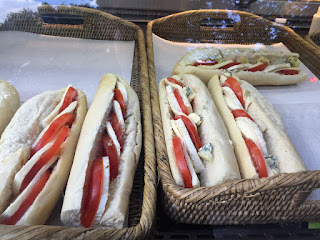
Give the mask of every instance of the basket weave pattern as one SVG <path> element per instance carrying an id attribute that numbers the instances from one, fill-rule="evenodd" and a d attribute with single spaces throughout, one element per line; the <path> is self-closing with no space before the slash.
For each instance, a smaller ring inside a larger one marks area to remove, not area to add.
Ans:
<path id="1" fill-rule="evenodd" d="M 320 219 L 320 205 L 316 202 L 309 201 L 304 203 L 305 200 L 312 191 L 320 186 L 320 171 L 311 171 L 289 174 L 283 174 L 266 179 L 258 180 L 251 179 L 236 181 L 213 187 L 204 187 L 193 189 L 185 189 L 177 186 L 172 177 L 168 161 L 162 126 L 156 80 L 153 51 L 152 33 L 167 40 L 178 42 L 207 43 L 239 43 L 244 44 L 261 43 L 268 44 L 283 42 L 292 52 L 298 52 L 305 65 L 319 77 L 320 73 L 316 63 L 320 63 L 320 53 L 290 29 L 273 23 L 255 15 L 238 11 L 214 10 L 196 10 L 175 14 L 152 21 L 147 26 L 147 50 L 152 108 L 158 170 L 162 185 L 164 206 L 169 216 L 178 222 L 197 224 L 241 224 L 272 223 L 282 221 L 299 221 Z M 227 19 L 231 20 L 233 27 L 215 27 L 209 22 Z"/>
<path id="2" fill-rule="evenodd" d="M 122 229 L 95 229 L 73 228 L 58 226 L 8 226 L 0 225 L 0 238 L 13 239 L 68 239 L 75 238 L 98 239 L 149 239 L 154 232 L 154 225 L 156 206 L 156 189 L 157 181 L 153 133 L 147 63 L 144 38 L 142 30 L 136 25 L 106 13 L 99 11 L 85 8 L 62 6 L 58 6 L 56 9 L 45 5 L 39 8 L 38 13 L 34 13 L 27 11 L 11 14 L 6 20 L 0 30 L 5 31 L 20 31 L 57 36 L 89 39 L 104 40 L 135 41 L 135 45 L 131 79 L 131 85 L 136 92 L 139 98 L 141 111 L 143 131 L 143 144 L 131 194 L 129 206 L 128 228 Z M 44 23 L 41 18 L 42 14 L 57 15 L 73 15 L 83 18 L 83 24 L 79 25 L 53 24 Z"/>

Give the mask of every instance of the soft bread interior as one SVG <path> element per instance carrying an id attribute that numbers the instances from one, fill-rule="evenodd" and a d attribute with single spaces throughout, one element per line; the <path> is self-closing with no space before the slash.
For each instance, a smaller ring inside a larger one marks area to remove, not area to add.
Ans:
<path id="1" fill-rule="evenodd" d="M 233 143 L 234 148 L 236 157 L 239 165 L 241 176 L 244 178 L 257 178 L 258 175 L 252 163 L 250 155 L 242 136 L 241 132 L 238 128 L 233 116 L 231 112 L 227 106 L 224 99 L 222 89 L 219 80 L 218 75 L 214 75 L 211 79 L 208 85 L 208 88 L 222 118 L 228 131 L 230 138 Z"/>
<path id="2" fill-rule="evenodd" d="M 208 90 L 202 81 L 195 76 L 186 74 L 181 77 L 183 83 L 191 88 L 196 93 L 196 97 L 193 100 L 193 106 L 194 112 L 203 117 L 203 121 L 198 129 L 200 138 L 203 145 L 210 142 L 213 146 L 213 155 L 214 157 L 213 161 L 202 161 L 205 165 L 205 170 L 200 176 L 202 186 L 211 186 L 229 181 L 231 180 L 240 179 L 240 174 L 236 158 L 234 154 L 234 150 L 227 131 L 214 102 L 212 99 Z"/>

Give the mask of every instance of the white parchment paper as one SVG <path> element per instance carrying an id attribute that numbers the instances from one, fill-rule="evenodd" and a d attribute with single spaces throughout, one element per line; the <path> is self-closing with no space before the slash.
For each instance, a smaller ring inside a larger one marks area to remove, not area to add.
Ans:
<path id="1" fill-rule="evenodd" d="M 280 115 L 286 127 L 289 136 L 305 163 L 309 170 L 320 170 L 320 149 L 319 145 L 320 141 L 320 80 L 313 82 L 309 80 L 315 75 L 302 63 L 300 66 L 301 70 L 308 73 L 308 77 L 306 81 L 297 85 L 287 86 L 269 86 L 257 87 L 260 91 L 274 106 L 276 110 Z M 272 50 L 279 50 L 283 52 L 291 52 L 281 43 L 270 45 L 257 44 L 251 45 L 227 44 L 205 44 L 177 43 L 165 40 L 153 34 L 153 39 L 154 57 L 157 82 L 158 84 L 162 78 L 171 76 L 173 68 L 178 61 L 188 52 L 196 48 L 212 47 L 227 48 L 248 48 Z M 309 200 L 320 200 L 320 188 L 310 195 Z"/>
<path id="2" fill-rule="evenodd" d="M 57 37 L 23 32 L 11 31 L 2 31 L 0 34 L 0 78 L 9 82 L 17 88 L 22 102 L 44 91 L 58 89 L 65 87 L 70 83 L 77 88 L 82 89 L 87 96 L 88 104 L 90 104 L 98 86 L 100 80 L 104 74 L 110 73 L 114 73 L 120 76 L 130 83 L 132 66 L 134 51 L 134 41 L 112 41 Z"/>

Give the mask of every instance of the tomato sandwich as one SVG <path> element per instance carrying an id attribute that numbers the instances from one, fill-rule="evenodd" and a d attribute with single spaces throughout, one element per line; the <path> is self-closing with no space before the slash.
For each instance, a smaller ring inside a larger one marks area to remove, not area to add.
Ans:
<path id="1" fill-rule="evenodd" d="M 87 103 L 85 93 L 70 86 L 61 90 L 47 91 L 36 96 L 25 102 L 18 110 L 1 136 L 0 147 L 0 223 L 10 225 L 37 225 L 45 223 L 60 196 L 66 184 L 72 164 L 73 159 L 76 146 L 82 125 L 87 109 Z"/>
<path id="2" fill-rule="evenodd" d="M 209 90 L 215 103 L 228 130 L 231 139 L 233 143 L 241 174 L 243 178 L 259 178 L 268 177 L 282 173 L 291 173 L 307 170 L 300 156 L 286 133 L 285 127 L 279 115 L 277 114 L 272 105 L 257 89 L 247 82 L 238 79 L 229 75 L 214 75 L 208 85 Z"/>
<path id="3" fill-rule="evenodd" d="M 205 48 L 200 48 L 188 52 L 175 66 L 173 70 L 173 74 L 178 74 L 185 73 L 194 74 L 207 84 L 214 74 L 222 74 L 226 71 L 231 73 L 242 79 L 244 79 L 253 85 L 281 85 L 296 84 L 307 79 L 307 73 L 301 71 L 299 67 L 300 61 L 298 60 L 299 54 L 295 53 L 286 53 L 278 51 L 272 51 L 235 48 L 231 49 Z"/>
<path id="4" fill-rule="evenodd" d="M 177 185 L 186 188 L 193 188 L 201 186 L 211 186 L 231 180 L 240 179 L 239 171 L 232 144 L 229 138 L 227 131 L 207 88 L 202 81 L 195 76 L 188 74 L 175 76 L 162 79 L 159 85 L 159 97 L 163 127 L 169 162 L 172 175 Z"/>
<path id="5" fill-rule="evenodd" d="M 61 214 L 61 219 L 64 224 L 69 226 L 123 228 L 126 224 L 130 194 L 132 189 L 135 172 L 139 158 L 142 142 L 140 112 L 139 101 L 136 92 L 121 78 L 113 74 L 107 74 L 102 79 L 87 114 L 83 124 L 78 143 L 64 198 Z"/>

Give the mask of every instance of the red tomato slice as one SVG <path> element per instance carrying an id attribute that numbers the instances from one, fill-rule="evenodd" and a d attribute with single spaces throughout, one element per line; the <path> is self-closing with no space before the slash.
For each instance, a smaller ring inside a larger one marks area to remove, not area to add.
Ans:
<path id="1" fill-rule="evenodd" d="M 268 63 L 266 62 L 263 63 L 255 67 L 244 70 L 245 71 L 255 72 L 258 71 L 263 71 L 268 65 Z"/>
<path id="2" fill-rule="evenodd" d="M 64 126 L 67 125 L 72 124 L 75 119 L 75 116 L 71 113 L 65 113 L 51 123 L 51 124 L 47 130 L 40 139 L 38 143 L 37 143 L 31 151 L 30 158 L 38 151 L 48 143 L 52 138 L 56 136 L 57 132 Z"/>
<path id="3" fill-rule="evenodd" d="M 65 108 L 66 108 L 74 101 L 75 101 L 78 95 L 77 90 L 72 87 L 70 87 L 67 92 L 65 96 L 64 101 L 59 111 L 60 114 Z"/>
<path id="4" fill-rule="evenodd" d="M 92 168 L 92 173 L 91 175 L 89 187 L 87 195 L 86 203 L 84 209 L 82 209 L 81 219 L 81 223 L 83 227 L 88 228 L 92 225 L 93 221 L 98 209 L 100 202 L 103 189 L 104 173 L 103 162 L 102 157 L 101 157 L 94 160 Z"/>
<path id="5" fill-rule="evenodd" d="M 126 108 L 123 96 L 121 92 L 117 87 L 114 92 L 114 100 L 118 101 L 120 105 L 123 116 L 124 114 L 125 116 Z"/>
<path id="6" fill-rule="evenodd" d="M 105 155 L 109 157 L 110 173 L 110 182 L 118 176 L 119 161 L 116 147 L 114 143 L 110 137 L 106 134 L 105 133 L 102 137 L 102 142 L 104 150 Z"/>
<path id="7" fill-rule="evenodd" d="M 200 140 L 199 136 L 195 127 L 189 118 L 183 115 L 176 115 L 174 118 L 174 120 L 181 119 L 184 123 L 192 140 L 192 141 L 198 151 L 202 146 L 202 144 Z"/>
<path id="8" fill-rule="evenodd" d="M 241 64 L 238 62 L 233 62 L 231 63 L 230 63 L 224 66 L 220 67 L 220 69 L 227 69 L 233 66 Z"/>
<path id="9" fill-rule="evenodd" d="M 266 177 L 268 177 L 268 174 L 264 158 L 261 152 L 255 143 L 249 138 L 245 140 L 245 142 L 249 151 L 253 164 L 259 176 L 259 178 Z"/>
<path id="10" fill-rule="evenodd" d="M 173 78 L 167 77 L 167 80 L 172 83 L 179 85 L 182 87 L 183 87 L 183 84 L 177 80 Z"/>
<path id="11" fill-rule="evenodd" d="M 241 109 L 235 109 L 237 110 L 233 110 L 231 111 L 235 119 L 239 117 L 246 117 L 252 120 L 253 121 L 254 121 L 249 114 L 245 111 Z"/>
<path id="12" fill-rule="evenodd" d="M 117 137 L 117 140 L 119 141 L 121 148 L 121 152 L 123 147 L 124 141 L 122 134 L 122 127 L 120 121 L 119 121 L 115 112 L 112 112 L 109 117 L 109 120 L 112 127 Z"/>
<path id="13" fill-rule="evenodd" d="M 186 107 L 180 94 L 178 90 L 179 89 L 174 89 L 174 91 L 173 92 L 176 99 L 183 113 L 187 115 L 189 114 L 188 111 L 187 107 Z"/>
<path id="14" fill-rule="evenodd" d="M 183 153 L 181 141 L 179 137 L 176 137 L 172 138 L 173 145 L 175 157 L 176 157 L 176 162 L 183 179 L 185 187 L 188 188 L 193 188 L 192 182 L 192 178 L 189 170 Z"/>
<path id="15" fill-rule="evenodd" d="M 196 62 L 192 64 L 192 66 L 207 65 L 214 65 L 218 63 L 217 61 L 209 59 L 210 60 L 199 60 Z"/>
<path id="16" fill-rule="evenodd" d="M 20 189 L 20 193 L 26 188 L 39 171 L 45 164 L 51 160 L 54 156 L 58 154 L 61 146 L 64 141 L 67 137 L 69 133 L 70 129 L 66 126 L 65 126 L 59 131 L 58 136 L 52 146 L 43 154 L 26 175 L 22 182 Z"/>
<path id="17" fill-rule="evenodd" d="M 27 196 L 23 201 L 20 206 L 17 210 L 12 216 L 7 219 L 3 221 L 3 224 L 8 225 L 15 225 L 21 218 L 24 214 L 29 208 L 32 205 L 36 198 L 42 190 L 44 187 L 50 176 L 51 172 L 49 169 L 47 169 L 40 178 L 39 180 L 34 186 L 30 192 Z"/>
<path id="18" fill-rule="evenodd" d="M 245 106 L 245 104 L 243 98 L 243 93 L 241 87 L 239 83 L 235 78 L 229 77 L 222 85 L 222 87 L 226 86 L 232 89 L 232 90 L 235 94 L 242 105 L 244 108 Z"/>
<path id="19" fill-rule="evenodd" d="M 276 73 L 284 75 L 295 75 L 299 73 L 299 71 L 298 70 L 286 69 L 282 69 L 284 70 L 280 70 L 276 72 Z"/>

